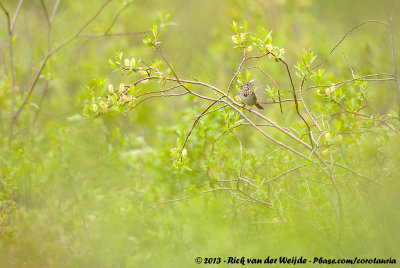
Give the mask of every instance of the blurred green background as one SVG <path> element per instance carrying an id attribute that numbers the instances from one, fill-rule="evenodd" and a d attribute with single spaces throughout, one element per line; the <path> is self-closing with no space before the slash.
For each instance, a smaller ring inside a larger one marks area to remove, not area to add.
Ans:
<path id="1" fill-rule="evenodd" d="M 197 257 L 227 257 L 232 256 L 257 258 L 293 256 L 336 258 L 400 258 L 399 182 L 400 144 L 398 137 L 381 128 L 366 135 L 349 135 L 337 147 L 347 152 L 341 160 L 384 185 L 380 187 L 361 178 L 338 172 L 339 189 L 342 196 L 342 220 L 338 219 L 332 186 L 311 180 L 329 182 L 320 170 L 309 167 L 276 181 L 280 188 L 273 193 L 274 210 L 249 202 L 243 203 L 228 192 L 216 192 L 201 194 L 196 186 L 218 179 L 234 179 L 240 166 L 240 151 L 234 136 L 229 135 L 212 145 L 205 143 L 223 134 L 219 130 L 224 124 L 218 115 L 203 118 L 193 133 L 187 146 L 189 171 L 179 174 L 173 169 L 170 151 L 192 126 L 194 118 L 209 104 L 191 97 L 175 98 L 154 98 L 124 115 L 87 119 L 82 112 L 85 103 L 87 86 L 95 79 L 107 80 L 106 84 L 131 83 L 134 78 L 112 72 L 107 61 L 121 50 L 128 59 L 134 57 L 148 63 L 161 58 L 157 53 L 143 44 L 144 34 L 90 38 L 80 36 L 51 57 L 17 123 L 14 138 L 9 142 L 9 122 L 12 98 L 7 25 L 5 14 L 0 13 L 0 171 L 0 267 L 200 267 L 193 261 Z M 209 82 L 220 88 L 226 88 L 241 59 L 241 52 L 233 49 L 230 24 L 235 20 L 241 23 L 245 19 L 254 32 L 261 27 L 273 32 L 274 43 L 286 50 L 286 60 L 291 67 L 300 60 L 303 49 L 314 51 L 332 81 L 350 80 L 351 73 L 343 57 L 344 52 L 358 75 L 393 72 L 390 40 L 387 27 L 377 24 L 366 24 L 354 31 L 331 56 L 330 51 L 350 28 L 364 21 L 373 19 L 387 21 L 396 1 L 230 0 L 208 1 L 161 0 L 157 1 L 134 1 L 121 13 L 110 32 L 117 33 L 148 30 L 156 20 L 159 11 L 172 12 L 174 23 L 161 38 L 161 47 L 179 76 Z M 19 93 L 25 93 L 46 54 L 48 25 L 41 1 L 28 0 L 23 3 L 15 28 L 13 43 L 16 88 Z M 287 170 L 290 160 L 282 153 L 267 155 L 277 148 L 253 129 L 243 128 L 238 132 L 242 139 L 246 157 L 244 168 L 246 175 L 251 179 L 271 178 Z M 53 48 L 75 33 L 102 5 L 103 1 L 61 1 L 51 29 L 50 42 Z M 391 82 L 369 83 L 369 101 L 383 114 L 396 108 L 398 95 L 396 84 Z M 118 13 L 124 6 L 124 1 L 111 2 L 82 34 L 101 34 L 109 27 Z M 267 64 L 268 71 L 280 84 L 281 89 L 289 90 L 289 82 L 284 69 L 276 64 Z M 397 63 L 400 55 L 399 16 L 393 17 L 393 33 Z M 1 0 L 2 5 L 13 15 L 19 1 Z M 278 107 L 268 108 L 264 112 L 279 123 L 281 119 Z M 189 195 L 193 197 L 177 202 L 152 206 L 156 203 L 181 198 Z M 266 80 L 255 73 L 256 87 L 261 88 Z M 49 15 L 56 1 L 44 0 Z M 157 90 L 160 85 L 151 83 L 142 90 Z M 296 181 L 302 177 L 310 179 L 309 185 Z M 294 128 L 298 120 L 289 115 L 288 119 Z M 283 109 L 293 111 L 293 104 L 285 104 Z M 318 107 L 309 94 L 311 106 Z"/>

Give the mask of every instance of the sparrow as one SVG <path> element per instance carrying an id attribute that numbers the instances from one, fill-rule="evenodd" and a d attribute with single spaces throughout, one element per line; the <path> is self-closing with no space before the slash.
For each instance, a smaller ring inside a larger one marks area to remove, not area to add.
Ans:
<path id="1" fill-rule="evenodd" d="M 241 100 L 244 104 L 248 106 L 252 106 L 254 105 L 259 109 L 265 109 L 258 103 L 257 98 L 257 97 L 255 93 L 252 89 L 253 85 L 251 84 L 253 83 L 247 82 L 242 85 L 239 95 Z"/>

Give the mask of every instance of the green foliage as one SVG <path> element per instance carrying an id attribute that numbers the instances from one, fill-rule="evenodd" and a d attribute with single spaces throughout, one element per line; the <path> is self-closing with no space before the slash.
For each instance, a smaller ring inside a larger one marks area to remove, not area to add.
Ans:
<path id="1" fill-rule="evenodd" d="M 366 81 L 365 74 L 379 73 L 392 68 L 390 52 L 385 50 L 387 28 L 359 28 L 346 38 L 339 48 L 346 52 L 349 65 L 338 50 L 329 57 L 329 52 L 347 28 L 354 26 L 354 13 L 338 8 L 346 5 L 312 1 L 158 1 L 154 2 L 123 0 L 112 2 L 75 40 L 52 55 L 42 72 L 16 123 L 13 138 L 9 139 L 12 114 L 21 104 L 47 49 L 47 24 L 40 0 L 23 4 L 13 39 L 16 99 L 13 105 L 13 80 L 9 65 L 8 32 L 4 26 L 0 28 L 4 71 L 0 75 L 0 267 L 197 267 L 194 257 L 244 256 L 253 257 L 279 256 L 368 257 L 384 258 L 397 256 L 400 218 L 397 214 L 399 183 L 399 155 L 397 87 L 393 81 Z M 51 29 L 50 45 L 54 48 L 75 33 L 94 13 L 92 2 L 67 1 L 60 6 Z M 251 82 L 264 108 L 260 113 L 272 121 L 268 123 L 241 106 L 232 104 L 244 82 Z M 212 102 L 189 93 L 217 99 L 223 95 L 210 87 L 226 92 L 231 81 L 232 106 L 216 103 L 199 117 Z M 312 160 L 304 159 L 260 134 L 239 112 L 252 120 L 265 134 L 304 154 Z M 293 73 L 293 83 L 297 94 L 299 110 L 308 125 L 299 117 L 295 106 L 292 86 L 284 62 Z M 310 128 L 319 147 L 312 151 L 302 147 L 300 140 L 310 145 L 309 132 Z M 365 17 L 374 18 L 379 14 L 376 5 L 362 2 L 369 7 Z M 3 1 L 5 7 L 13 14 L 18 1 Z M 119 36 L 118 33 L 147 30 L 144 34 Z M 283 133 L 272 122 L 292 133 L 296 140 Z M 254 58 L 245 62 L 234 78 L 243 56 Z M 54 3 L 42 1 L 50 15 Z M 179 85 L 176 76 L 183 81 L 190 80 L 197 83 Z M 308 116 L 307 107 L 322 131 Z M 155 12 L 154 7 L 175 12 Z M 327 161 L 327 166 L 317 158 L 317 154 Z M 112 24 L 108 36 L 102 34 Z M 336 15 L 340 12 L 344 18 L 338 21 Z M 90 39 L 91 33 L 103 36 Z M 262 73 L 260 69 L 269 74 L 274 81 Z"/>
<path id="2" fill-rule="evenodd" d="M 244 49 L 249 52 L 256 48 L 258 53 L 263 54 L 267 54 L 269 59 L 273 60 L 277 62 L 280 59 L 284 59 L 285 50 L 276 46 L 272 46 L 272 38 L 271 31 L 267 34 L 265 29 L 261 28 L 258 34 L 254 34 L 248 31 L 247 20 L 243 20 L 243 26 L 238 27 L 237 21 L 233 21 L 232 25 L 230 25 L 233 30 L 236 34 L 231 36 L 232 40 L 234 44 L 234 48 L 240 48 Z"/>
<path id="3" fill-rule="evenodd" d="M 158 13 L 157 24 L 153 24 L 151 32 L 152 32 L 152 36 L 150 35 L 146 35 L 146 37 L 147 38 L 143 39 L 143 42 L 146 46 L 151 47 L 154 49 L 156 49 L 158 45 L 162 44 L 159 40 L 159 39 L 166 31 L 169 25 L 175 25 L 175 23 L 170 21 L 172 17 L 172 13 L 171 12 L 166 14 L 165 15 L 163 11 Z"/>
<path id="4" fill-rule="evenodd" d="M 310 77 L 311 78 L 316 75 L 317 72 L 318 74 L 319 79 L 321 79 L 321 75 L 323 74 L 323 70 L 318 70 L 318 72 L 311 71 L 311 74 L 310 72 L 311 66 L 315 61 L 317 57 L 312 51 L 309 51 L 303 50 L 303 54 L 301 57 L 301 61 L 296 64 L 298 65 L 294 67 L 300 71 L 300 73 L 298 72 L 296 73 L 299 78 L 306 77 L 306 78 Z M 321 80 L 316 80 L 317 83 Z"/>

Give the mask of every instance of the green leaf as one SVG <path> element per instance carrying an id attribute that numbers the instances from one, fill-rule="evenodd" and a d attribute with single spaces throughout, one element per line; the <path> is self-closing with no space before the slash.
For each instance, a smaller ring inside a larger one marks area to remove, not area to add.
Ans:
<path id="1" fill-rule="evenodd" d="M 252 75 L 252 73 L 248 70 L 246 70 L 246 80 L 249 81 Z"/>
<path id="2" fill-rule="evenodd" d="M 265 28 L 262 27 L 259 31 L 259 38 L 262 40 L 264 40 L 266 37 L 267 36 Z"/>
<path id="3" fill-rule="evenodd" d="M 241 73 L 240 72 L 237 76 L 237 80 L 239 84 L 242 84 L 243 82 L 243 78 Z"/>
<path id="4" fill-rule="evenodd" d="M 172 17 L 172 14 L 174 13 L 170 12 L 165 16 L 165 20 L 168 22 Z"/>
<path id="5" fill-rule="evenodd" d="M 154 23 L 153 26 L 153 30 L 152 31 L 155 39 L 157 39 L 157 27 Z"/>
<path id="6" fill-rule="evenodd" d="M 146 39 L 143 39 L 143 43 L 147 46 L 152 47 L 153 45 L 153 41 L 151 37 L 147 36 L 146 35 Z"/>
<path id="7" fill-rule="evenodd" d="M 272 35 L 271 37 L 272 31 L 270 31 L 266 36 L 264 39 L 264 43 L 267 44 L 271 44 L 272 42 Z"/>
<path id="8" fill-rule="evenodd" d="M 233 20 L 232 25 L 230 25 L 234 32 L 237 33 L 237 23 L 238 22 L 234 21 Z"/>
<path id="9" fill-rule="evenodd" d="M 36 104 L 32 102 L 28 105 L 36 109 L 37 110 L 39 110 L 39 106 Z"/>
<path id="10" fill-rule="evenodd" d="M 113 69 L 117 70 L 118 69 L 115 63 L 113 63 L 115 62 L 110 59 L 108 61 L 108 62 L 110 66 L 111 69 Z"/>

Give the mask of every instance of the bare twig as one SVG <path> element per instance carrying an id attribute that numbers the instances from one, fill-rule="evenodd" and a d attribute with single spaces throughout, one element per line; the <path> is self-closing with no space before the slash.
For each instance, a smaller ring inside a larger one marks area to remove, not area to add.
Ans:
<path id="1" fill-rule="evenodd" d="M 53 8 L 53 10 L 50 16 L 49 22 L 50 22 L 51 25 L 54 20 L 55 16 L 55 15 L 57 11 L 61 0 L 57 0 Z"/>
<path id="2" fill-rule="evenodd" d="M 205 109 L 203 111 L 195 120 L 192 126 L 192 127 L 186 136 L 184 142 L 180 151 L 182 154 L 183 149 L 184 149 L 187 142 L 193 130 L 202 116 L 215 104 L 221 99 L 221 96 L 218 100 L 213 102 Z"/>
<path id="3" fill-rule="evenodd" d="M 332 163 L 337 166 L 347 170 L 351 172 L 355 175 L 359 177 L 363 178 L 369 181 L 370 182 L 383 187 L 384 185 L 372 179 L 367 176 L 363 175 L 352 169 L 346 166 L 336 162 Z"/>
<path id="4" fill-rule="evenodd" d="M 10 27 L 10 32 L 13 32 L 14 30 L 15 25 L 19 14 L 21 8 L 24 1 L 25 0 L 20 0 L 19 2 L 15 13 Z"/>
<path id="5" fill-rule="evenodd" d="M 172 203 L 180 201 L 193 197 L 194 196 L 184 196 L 184 197 L 176 199 L 164 201 L 162 202 L 158 202 L 151 205 L 146 209 L 149 209 L 156 206 Z M 238 190 L 235 188 L 214 188 L 216 189 L 212 189 L 199 192 L 202 193 L 208 193 L 216 191 L 221 191 L 226 190 L 230 191 L 231 190 Z"/>
<path id="6" fill-rule="evenodd" d="M 176 88 L 181 87 L 181 85 L 179 84 L 174 86 L 173 86 L 165 90 L 154 91 L 146 92 L 143 93 L 136 96 L 134 97 L 137 98 L 138 98 L 146 95 L 158 93 L 163 93 L 168 92 Z"/>
<path id="7" fill-rule="evenodd" d="M 76 39 L 85 28 L 95 19 L 110 2 L 112 0 L 106 0 L 103 4 L 89 20 L 81 26 L 81 28 L 72 36 L 64 41 L 55 48 L 48 52 L 43 60 L 41 65 L 33 80 L 32 81 L 22 102 L 18 109 L 12 113 L 10 120 L 10 124 L 9 143 L 13 136 L 14 132 L 14 128 L 20 114 L 22 110 L 30 98 L 30 97 L 43 70 L 46 65 L 49 58 L 56 52 L 72 41 Z M 15 18 L 14 22 L 17 19 Z"/>
<path id="8" fill-rule="evenodd" d="M 302 200 L 295 198 L 288 193 L 281 185 L 273 181 L 271 181 L 271 183 L 277 185 L 282 191 L 286 196 L 295 201 L 300 202 L 306 202 L 308 203 L 313 201 L 307 200 Z"/>
<path id="9" fill-rule="evenodd" d="M 307 164 L 303 164 L 303 165 L 298 166 L 284 172 L 278 175 L 271 179 L 267 180 L 266 181 L 266 177 L 260 184 L 261 185 L 263 185 L 273 181 L 280 178 L 281 177 L 291 172 L 301 168 L 305 166 L 307 166 Z"/>
<path id="10" fill-rule="evenodd" d="M 226 103 L 225 105 L 223 105 L 206 113 L 203 115 L 203 116 L 217 111 L 224 108 L 228 106 Z"/>
<path id="11" fill-rule="evenodd" d="M 333 87 L 338 87 L 344 84 L 356 81 L 394 81 L 395 79 L 396 78 L 391 78 L 373 79 L 368 79 L 368 77 L 385 76 L 393 76 L 393 74 L 383 73 L 379 74 L 371 74 L 363 76 L 360 76 L 360 77 L 347 80 L 336 83 L 331 84 L 327 85 L 321 85 L 311 86 L 301 91 L 306 91 L 310 89 L 317 88 Z"/>
<path id="12" fill-rule="evenodd" d="M 112 33 L 94 34 L 81 34 L 80 37 L 92 38 L 107 37 L 115 37 L 124 36 L 139 35 L 148 33 L 148 31 L 137 31 L 135 32 L 130 32 Z"/>
<path id="13" fill-rule="evenodd" d="M 235 110 L 247 121 L 258 131 L 264 136 L 269 139 L 273 142 L 291 151 L 305 159 L 309 161 L 312 161 L 307 156 L 298 151 L 282 142 L 276 139 L 269 135 L 261 129 L 254 123 L 242 112 L 237 108 L 234 106 L 230 106 Z M 294 139 L 299 140 L 303 143 L 305 143 L 296 137 L 296 138 Z M 277 126 L 277 127 L 281 128 L 278 126 Z M 308 143 L 307 146 L 309 146 Z"/>
<path id="14" fill-rule="evenodd" d="M 312 120 L 314 124 L 318 129 L 321 133 L 322 130 L 316 120 L 314 116 L 313 116 L 308 108 L 308 107 L 305 102 L 302 94 L 302 90 L 304 85 L 304 83 L 307 77 L 306 78 L 306 74 L 304 74 L 301 80 L 299 93 L 300 97 L 299 101 L 300 100 L 302 102 L 303 106 L 310 118 Z M 317 65 L 311 68 L 310 68 L 309 72 L 310 71 L 316 68 L 322 64 L 322 62 Z"/>
<path id="15" fill-rule="evenodd" d="M 110 25 L 104 33 L 104 34 L 108 34 L 116 22 L 118 18 L 122 13 L 129 5 L 128 4 L 124 4 L 123 6 L 117 14 L 114 19 Z"/>
<path id="16" fill-rule="evenodd" d="M 306 126 L 308 130 L 311 146 L 313 147 L 315 142 L 313 138 L 312 133 L 310 127 L 307 122 L 301 114 L 299 110 L 299 109 L 296 92 L 291 74 L 288 64 L 282 59 L 279 59 L 279 61 L 285 65 L 289 78 L 292 88 L 293 92 L 293 96 L 295 100 L 295 105 L 297 113 L 301 119 L 302 119 Z"/>
<path id="17" fill-rule="evenodd" d="M 347 36 L 349 34 L 354 30 L 363 25 L 367 23 L 379 23 L 384 25 L 389 26 L 389 24 L 382 21 L 376 20 L 367 20 L 353 27 L 346 32 L 342 38 L 335 46 L 330 52 L 330 54 L 342 43 Z"/>
<path id="18" fill-rule="evenodd" d="M 239 183 L 241 179 L 243 176 L 243 171 L 244 159 L 243 148 L 242 143 L 239 137 L 235 132 L 231 130 L 230 133 L 232 133 L 236 138 L 239 144 L 240 152 L 241 166 L 240 164 L 239 174 L 236 185 L 236 186 L 239 191 Z"/>
<path id="19" fill-rule="evenodd" d="M 129 108 L 129 111 L 135 108 L 141 104 L 149 99 L 153 98 L 172 97 L 182 96 L 188 94 L 188 92 L 181 92 L 183 93 L 168 94 L 152 95 L 143 99 L 142 99 L 137 103 L 133 106 Z"/>
<path id="20" fill-rule="evenodd" d="M 236 78 L 240 72 L 244 63 L 249 60 L 252 59 L 256 59 L 264 57 L 268 54 L 267 53 L 262 55 L 256 56 L 251 56 L 246 58 L 246 49 L 244 49 L 243 52 L 243 57 L 241 63 L 240 63 L 236 73 L 235 73 L 230 82 L 227 89 L 226 96 L 229 97 L 230 89 L 232 85 L 233 82 Z"/>
<path id="21" fill-rule="evenodd" d="M 20 0 L 17 6 L 17 8 L 13 17 L 12 22 L 10 22 L 10 15 L 1 2 L 0 3 L 1 7 L 5 14 L 7 18 L 8 31 L 9 35 L 9 60 L 11 75 L 11 88 L 12 92 L 11 109 L 11 119 L 13 115 L 14 115 L 16 106 L 16 95 L 15 74 L 14 64 L 13 53 L 13 34 L 15 25 L 24 0 Z M 10 127 L 10 137 L 12 134 L 13 128 L 12 130 Z M 10 138 L 9 141 L 10 143 Z"/>
<path id="22" fill-rule="evenodd" d="M 43 0 L 39 0 L 39 1 L 41 4 L 41 5 L 46 17 L 46 21 L 49 27 L 50 27 L 50 19 L 47 9 Z"/>
<path id="23" fill-rule="evenodd" d="M 397 72 L 396 59 L 394 45 L 393 32 L 392 28 L 393 28 L 392 18 L 395 10 L 399 2 L 398 0 L 395 8 L 394 8 L 392 16 L 390 18 L 389 30 L 390 32 L 391 52 L 392 56 L 393 72 L 395 80 L 397 85 L 398 93 L 398 102 L 399 108 L 398 115 L 400 118 L 400 83 Z"/>
<path id="24" fill-rule="evenodd" d="M 217 99 L 210 98 L 206 96 L 202 95 L 199 94 L 188 89 L 183 83 L 190 82 L 188 83 L 196 84 L 196 83 L 196 82 L 191 81 L 181 80 L 182 83 L 179 83 L 179 86 L 181 86 L 186 89 L 187 93 L 189 93 L 199 98 L 211 101 L 216 101 Z M 145 77 L 138 80 L 134 83 L 133 82 L 133 86 L 135 86 L 140 83 L 146 80 L 160 79 L 164 80 L 173 81 L 177 81 L 177 80 L 173 78 L 169 78 L 165 77 L 161 78 L 156 76 L 148 76 L 150 77 Z M 198 83 L 197 84 L 201 84 L 203 83 Z M 215 89 L 214 87 L 213 89 Z"/>
<path id="25" fill-rule="evenodd" d="M 340 192 L 337 186 L 337 183 L 334 170 L 334 162 L 333 157 L 332 150 L 329 150 L 330 157 L 331 161 L 331 165 L 329 171 L 329 176 L 330 178 L 336 194 L 337 200 L 337 205 L 339 220 L 340 223 L 342 219 L 342 200 Z"/>

